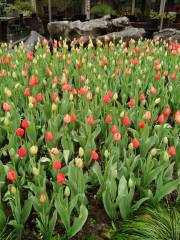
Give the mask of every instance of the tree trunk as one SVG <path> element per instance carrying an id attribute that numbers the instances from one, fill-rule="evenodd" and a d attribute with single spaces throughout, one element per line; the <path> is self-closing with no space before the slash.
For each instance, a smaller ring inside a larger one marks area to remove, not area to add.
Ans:
<path id="1" fill-rule="evenodd" d="M 36 0 L 31 0 L 32 10 L 32 12 L 37 13 L 37 9 Z"/>
<path id="2" fill-rule="evenodd" d="M 152 1 L 150 0 L 145 0 L 145 5 L 144 14 L 145 16 L 149 16 L 150 14 Z"/>
<path id="3" fill-rule="evenodd" d="M 83 0 L 82 3 L 81 7 L 82 5 L 82 13 L 85 14 L 87 19 L 90 19 L 90 0 Z"/>
<path id="4" fill-rule="evenodd" d="M 132 0 L 132 12 L 131 13 L 133 17 L 135 14 L 135 9 L 136 1 L 134 0 Z"/>

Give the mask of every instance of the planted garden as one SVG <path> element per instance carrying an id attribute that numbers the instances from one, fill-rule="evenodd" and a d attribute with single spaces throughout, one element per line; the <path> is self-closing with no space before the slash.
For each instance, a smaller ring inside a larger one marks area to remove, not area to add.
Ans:
<path id="1" fill-rule="evenodd" d="M 127 44 L 123 42 L 116 44 L 107 37 L 104 42 L 97 41 L 96 46 L 90 41 L 88 46 L 83 46 L 83 37 L 78 46 L 74 40 L 69 47 L 66 41 L 54 41 L 51 48 L 46 41 L 36 44 L 34 52 L 27 51 L 21 42 L 20 47 L 11 48 L 11 44 L 1 44 L 0 51 L 0 173 L 0 238 L 6 239 L 38 239 L 52 240 L 55 235 L 60 237 L 55 239 L 87 239 L 88 228 L 95 228 L 97 222 L 105 223 L 114 228 L 120 223 L 129 220 L 138 210 L 147 206 L 156 207 L 161 203 L 166 203 L 170 206 L 178 205 L 180 198 L 180 145 L 179 141 L 180 121 L 180 45 L 176 43 L 146 40 L 140 40 L 136 43 L 132 40 Z M 96 220 L 93 219 L 99 214 Z"/>

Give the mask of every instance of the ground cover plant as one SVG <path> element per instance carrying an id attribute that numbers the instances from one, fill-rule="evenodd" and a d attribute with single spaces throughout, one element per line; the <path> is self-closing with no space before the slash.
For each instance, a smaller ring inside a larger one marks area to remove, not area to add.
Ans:
<path id="1" fill-rule="evenodd" d="M 127 44 L 121 41 L 116 45 L 112 39 L 106 37 L 104 42 L 97 41 L 96 46 L 90 41 L 87 47 L 83 47 L 83 37 L 79 41 L 79 45 L 75 40 L 68 46 L 67 42 L 62 40 L 53 42 L 53 47 L 49 46 L 47 41 L 37 44 L 33 52 L 25 50 L 22 43 L 13 49 L 8 44 L 2 44 L 0 48 L 0 193 L 0 229 L 3 235 L 10 239 L 23 239 L 28 228 L 28 239 L 36 239 L 32 234 L 36 232 L 36 238 L 49 240 L 56 234 L 67 239 L 78 237 L 83 228 L 87 234 L 87 224 L 91 223 L 92 229 L 100 221 L 112 222 L 114 227 L 117 222 L 128 219 L 144 204 L 155 206 L 165 200 L 170 204 L 177 204 L 180 200 L 180 145 L 179 141 L 180 105 L 180 53 L 180 46 L 176 43 L 147 40 L 131 41 Z M 89 218 L 98 214 L 101 208 L 101 213 L 95 222 Z"/>

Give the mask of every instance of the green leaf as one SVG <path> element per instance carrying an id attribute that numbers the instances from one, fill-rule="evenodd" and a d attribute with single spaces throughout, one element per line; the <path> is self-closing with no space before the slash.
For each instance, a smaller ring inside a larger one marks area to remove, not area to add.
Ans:
<path id="1" fill-rule="evenodd" d="M 3 230 L 6 224 L 6 216 L 3 210 L 4 209 L 0 209 L 0 232 Z"/>
<path id="2" fill-rule="evenodd" d="M 143 187 L 146 187 L 150 185 L 152 181 L 156 179 L 157 177 L 162 171 L 164 167 L 165 166 L 160 166 L 156 168 L 149 172 L 147 171 L 143 178 L 142 179 L 143 183 Z"/>
<path id="3" fill-rule="evenodd" d="M 51 239 L 56 223 L 57 219 L 57 211 L 55 210 L 51 219 L 49 223 L 49 238 Z"/>
<path id="4" fill-rule="evenodd" d="M 141 199 L 136 202 L 132 207 L 133 211 L 134 211 L 138 210 L 143 203 L 149 199 L 149 197 L 145 197 Z"/>
<path id="5" fill-rule="evenodd" d="M 115 219 L 116 217 L 116 211 L 115 206 L 116 204 L 112 202 L 109 191 L 110 190 L 109 188 L 104 191 L 102 196 L 104 208 L 105 208 L 106 212 L 111 219 Z"/>
<path id="6" fill-rule="evenodd" d="M 88 212 L 87 208 L 83 205 L 81 205 L 80 208 L 80 212 L 79 217 L 74 219 L 74 222 L 68 233 L 68 236 L 71 238 L 77 234 L 82 228 L 86 221 L 88 216 Z"/>
<path id="7" fill-rule="evenodd" d="M 118 194 L 117 203 L 119 207 L 122 219 L 126 220 L 129 215 L 131 211 L 131 205 L 129 197 L 128 189 L 127 185 L 127 181 L 124 176 L 122 176 L 119 183 L 118 190 Z"/>
<path id="8" fill-rule="evenodd" d="M 64 206 L 64 200 L 63 202 L 61 197 L 61 200 L 58 196 L 57 198 L 59 199 L 56 199 L 55 203 L 55 207 L 58 213 L 65 228 L 68 233 L 70 226 L 70 217 L 69 212 L 66 206 Z"/>
<path id="9" fill-rule="evenodd" d="M 104 184 L 103 178 L 101 170 L 101 168 L 98 162 L 95 162 L 92 168 L 92 170 L 96 175 L 101 186 Z"/>
<path id="10" fill-rule="evenodd" d="M 0 160 L 0 192 L 1 190 L 1 189 L 3 186 L 5 182 L 5 170 L 2 162 Z M 1 203 L 1 198 L 0 201 Z"/>
<path id="11" fill-rule="evenodd" d="M 30 198 L 27 200 L 25 200 L 23 208 L 22 207 L 21 218 L 22 224 L 25 224 L 31 212 L 32 206 L 32 199 Z"/>
<path id="12" fill-rule="evenodd" d="M 144 140 L 140 146 L 140 153 L 141 157 L 145 157 L 146 156 L 148 152 L 152 147 L 155 143 L 156 137 L 154 136 L 152 136 L 149 138 L 145 141 Z"/>
<path id="13" fill-rule="evenodd" d="M 155 196 L 154 199 L 155 202 L 159 202 L 162 198 L 166 196 L 177 189 L 177 188 L 180 183 L 180 179 L 179 179 L 177 180 L 176 180 L 169 182 L 162 186 L 161 186 L 157 189 L 156 190 Z"/>
<path id="14" fill-rule="evenodd" d="M 68 150 L 63 150 L 63 155 L 65 160 L 66 166 L 68 163 L 69 155 L 70 151 Z"/>

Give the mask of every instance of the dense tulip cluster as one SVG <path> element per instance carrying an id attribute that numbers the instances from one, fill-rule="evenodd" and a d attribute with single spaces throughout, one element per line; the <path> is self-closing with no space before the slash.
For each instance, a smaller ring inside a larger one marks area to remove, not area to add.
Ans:
<path id="1" fill-rule="evenodd" d="M 50 239 L 59 215 L 69 238 L 73 237 L 85 224 L 88 214 L 87 206 L 88 202 L 87 192 L 90 187 L 99 186 L 99 199 L 103 204 L 108 216 L 114 220 L 120 217 L 126 219 L 146 201 L 150 203 L 157 203 L 174 191 L 178 192 L 175 200 L 180 200 L 180 145 L 179 141 L 180 121 L 180 45 L 176 43 L 145 40 L 139 40 L 136 44 L 133 39 L 127 44 L 121 41 L 117 45 L 107 37 L 103 43 L 98 40 L 96 46 L 90 41 L 87 47 L 83 47 L 83 37 L 77 46 L 77 40 L 72 41 L 70 50 L 65 40 L 54 41 L 52 50 L 48 45 L 47 40 L 36 45 L 34 52 L 29 52 L 24 49 L 23 42 L 12 50 L 11 45 L 3 44 L 0 48 L 0 150 L 1 157 L 0 168 L 0 196 L 10 204 L 14 219 L 13 226 L 19 226 L 19 235 L 17 239 L 21 238 L 23 227 L 29 216 L 23 218 L 25 214 L 29 214 L 34 210 L 39 223 L 38 227 L 45 239 Z"/>

